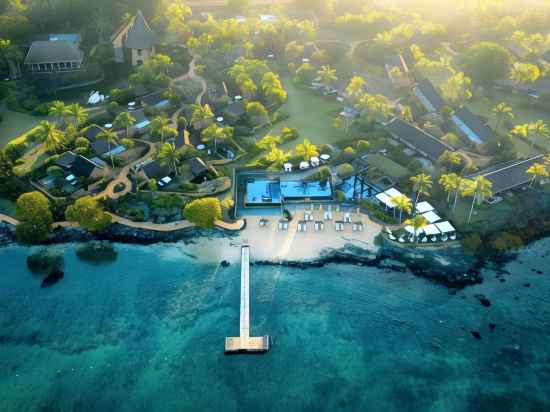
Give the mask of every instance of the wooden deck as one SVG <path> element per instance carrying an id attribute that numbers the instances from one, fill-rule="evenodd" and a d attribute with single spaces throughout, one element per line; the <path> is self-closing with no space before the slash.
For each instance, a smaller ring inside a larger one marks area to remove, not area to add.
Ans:
<path id="1" fill-rule="evenodd" d="M 225 353 L 232 353 L 265 352 L 269 350 L 270 339 L 268 335 L 261 337 L 250 337 L 250 299 L 249 276 L 250 250 L 249 246 L 241 246 L 241 285 L 240 308 L 240 337 L 226 337 L 225 344 Z"/>

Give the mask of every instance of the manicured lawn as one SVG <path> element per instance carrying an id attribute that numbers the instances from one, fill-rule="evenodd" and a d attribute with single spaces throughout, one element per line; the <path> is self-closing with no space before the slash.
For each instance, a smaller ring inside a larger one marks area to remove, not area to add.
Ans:
<path id="1" fill-rule="evenodd" d="M 43 165 L 48 156 L 43 146 L 39 145 L 26 153 L 22 158 L 23 163 L 15 167 L 14 171 L 17 175 L 21 176 L 29 173 L 35 169 Z"/>
<path id="2" fill-rule="evenodd" d="M 466 105 L 475 113 L 489 119 L 494 125 L 494 118 L 491 112 L 492 108 L 501 102 L 506 102 L 513 110 L 515 117 L 512 122 L 516 124 L 526 123 L 538 120 L 544 120 L 550 128 L 550 111 L 544 111 L 532 105 L 531 99 L 527 96 L 499 90 L 495 92 L 495 96 L 493 100 L 486 99 L 476 100 Z M 530 149 L 530 144 L 518 138 L 519 142 L 516 142 L 516 147 L 519 155 L 525 155 L 533 153 L 535 150 Z M 550 152 L 550 139 L 537 138 L 535 141 L 535 147 L 546 152 Z"/>
<path id="3" fill-rule="evenodd" d="M 514 215 L 518 210 L 518 200 L 514 197 L 522 195 L 522 191 L 510 198 L 505 198 L 499 203 L 492 205 L 485 203 L 475 206 L 471 222 L 468 226 L 467 220 L 471 205 L 471 198 L 459 199 L 456 209 L 455 214 L 449 211 L 449 216 L 459 229 L 467 227 L 472 230 L 482 233 L 493 231 L 507 226 Z"/>
<path id="4" fill-rule="evenodd" d="M 399 164 L 388 158 L 379 154 L 377 154 L 368 156 L 368 163 L 373 166 L 380 170 L 383 174 L 387 175 L 395 179 L 398 179 L 405 175 L 409 174 L 409 170 Z"/>
<path id="5" fill-rule="evenodd" d="M 1 110 L 3 120 L 0 124 L 0 147 L 2 147 L 9 143 L 13 139 L 18 138 L 17 142 L 24 141 L 26 133 L 36 126 L 41 119 L 27 114 L 5 110 Z"/>
<path id="6" fill-rule="evenodd" d="M 289 112 L 290 118 L 278 123 L 270 129 L 262 129 L 258 134 L 258 139 L 268 134 L 277 135 L 281 133 L 281 129 L 285 127 L 289 127 L 297 129 L 300 134 L 300 141 L 306 138 L 310 139 L 314 144 L 333 144 L 341 140 L 349 139 L 342 130 L 337 130 L 332 127 L 333 120 L 343 107 L 342 103 L 337 102 L 334 96 L 324 96 L 311 90 L 295 86 L 290 76 L 283 76 L 282 79 L 284 87 L 288 94 L 288 103 L 283 107 Z M 299 141 L 282 144 L 283 149 L 289 149 L 295 146 Z"/>

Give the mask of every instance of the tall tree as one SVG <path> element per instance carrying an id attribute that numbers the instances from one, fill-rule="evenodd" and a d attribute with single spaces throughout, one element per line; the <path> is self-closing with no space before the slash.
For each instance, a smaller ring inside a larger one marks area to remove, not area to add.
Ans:
<path id="1" fill-rule="evenodd" d="M 548 178 L 550 174 L 549 173 L 547 168 L 544 164 L 540 163 L 535 163 L 529 167 L 526 172 L 527 173 L 532 175 L 530 186 L 534 186 L 533 185 L 537 179 Z"/>
<path id="2" fill-rule="evenodd" d="M 48 115 L 54 117 L 55 121 L 57 125 L 62 125 L 63 121 L 67 115 L 67 107 L 64 102 L 59 100 L 56 100 L 51 103 L 48 111 Z"/>
<path id="3" fill-rule="evenodd" d="M 181 152 L 177 149 L 173 143 L 168 142 L 161 145 L 159 154 L 159 158 L 162 165 L 166 165 L 170 164 L 173 168 L 177 177 L 178 171 L 177 165 L 181 156 Z"/>
<path id="4" fill-rule="evenodd" d="M 319 154 L 317 147 L 313 144 L 312 144 L 310 140 L 306 138 L 302 143 L 297 145 L 295 149 L 295 152 L 297 156 L 301 157 L 304 161 L 308 161 L 313 157 L 318 156 Z"/>
<path id="5" fill-rule="evenodd" d="M 399 224 L 401 224 L 403 211 L 404 211 L 409 214 L 412 212 L 412 202 L 410 198 L 404 195 L 398 195 L 400 196 L 395 196 L 391 198 L 391 201 L 400 212 L 399 215 Z"/>
<path id="6" fill-rule="evenodd" d="M 472 201 L 470 210 L 467 222 L 470 223 L 474 208 L 475 204 L 479 205 L 485 200 L 492 196 L 492 182 L 487 179 L 483 176 L 476 176 L 473 180 L 469 180 L 465 186 L 463 190 L 463 196 L 468 197 L 472 197 Z"/>
<path id="7" fill-rule="evenodd" d="M 504 102 L 501 102 L 496 106 L 492 109 L 492 113 L 495 115 L 496 119 L 495 129 L 498 134 L 500 127 L 500 125 L 502 121 L 505 117 L 507 117 L 513 120 L 515 116 L 511 107 Z"/>
<path id="8" fill-rule="evenodd" d="M 414 243 L 417 243 L 418 239 L 418 235 L 421 229 L 427 226 L 429 222 L 427 220 L 424 216 L 419 214 L 420 215 L 415 215 L 411 218 L 406 220 L 403 224 L 411 226 L 413 227 L 413 235 Z"/>
<path id="9" fill-rule="evenodd" d="M 113 168 L 115 167 L 114 162 L 114 157 L 112 151 L 112 146 L 117 144 L 118 142 L 118 137 L 116 133 L 111 130 L 104 129 L 98 134 L 97 138 L 106 140 L 110 157 L 112 169 Z"/>
<path id="10" fill-rule="evenodd" d="M 416 207 L 421 196 L 429 196 L 431 190 L 433 185 L 432 179 L 430 175 L 423 173 L 411 177 L 410 181 L 413 185 L 413 189 L 416 195 L 415 196 L 413 214 L 416 215 Z"/>
<path id="11" fill-rule="evenodd" d="M 120 112 L 115 118 L 113 122 L 115 128 L 124 128 L 126 137 L 127 139 L 129 136 L 129 131 L 132 126 L 136 124 L 136 119 L 128 112 Z"/>
<path id="12" fill-rule="evenodd" d="M 510 71 L 509 77 L 511 80 L 515 80 L 517 84 L 524 84 L 531 83 L 535 82 L 539 78 L 541 74 L 540 70 L 538 66 L 530 63 L 525 63 L 515 62 Z"/>
<path id="13" fill-rule="evenodd" d="M 329 65 L 323 65 L 320 70 L 317 71 L 317 75 L 322 84 L 325 86 L 325 90 L 328 91 L 330 88 L 338 79 L 337 75 L 336 70 Z"/>
<path id="14" fill-rule="evenodd" d="M 195 129 L 203 129 L 207 127 L 211 124 L 214 117 L 214 114 L 208 104 L 202 105 L 196 104 L 191 105 L 192 111 L 191 123 Z"/>
<path id="15" fill-rule="evenodd" d="M 74 126 L 77 130 L 82 123 L 87 119 L 87 114 L 84 108 L 77 103 L 74 103 L 67 106 L 65 112 L 69 119 L 71 119 Z"/>
<path id="16" fill-rule="evenodd" d="M 57 152 L 60 149 L 65 147 L 64 136 L 63 132 L 57 128 L 56 124 L 46 121 L 42 121 L 39 125 L 37 132 L 37 136 L 44 145 L 47 151 L 53 153 Z"/>

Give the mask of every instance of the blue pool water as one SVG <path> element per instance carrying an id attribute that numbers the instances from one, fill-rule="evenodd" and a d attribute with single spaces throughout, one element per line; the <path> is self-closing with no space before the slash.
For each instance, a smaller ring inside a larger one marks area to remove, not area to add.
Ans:
<path id="1" fill-rule="evenodd" d="M 306 270 L 256 266 L 251 267 L 252 333 L 273 336 L 272 351 L 262 356 L 223 356 L 224 336 L 234 336 L 238 329 L 239 265 L 220 269 L 217 262 L 201 261 L 188 253 L 184 244 L 148 246 L 118 246 L 118 261 L 102 265 L 83 263 L 76 258 L 74 245 L 57 246 L 65 255 L 66 278 L 49 289 L 40 289 L 40 278 L 28 272 L 24 263 L 28 250 L 20 247 L 0 247 L 0 263 L 7 269 L 0 273 L 0 408 L 1 412 L 50 411 L 408 411 L 461 412 L 550 411 L 550 347 L 548 343 L 550 320 L 550 273 L 545 273 L 549 260 L 550 240 L 544 240 L 522 252 L 520 258 L 506 267 L 505 283 L 498 280 L 496 271 L 484 270 L 485 283 L 450 294 L 448 289 L 408 274 L 384 269 L 339 265 Z M 483 293 L 491 302 L 491 307 L 483 307 L 475 296 Z M 470 332 L 478 331 L 483 339 L 475 339 Z"/>

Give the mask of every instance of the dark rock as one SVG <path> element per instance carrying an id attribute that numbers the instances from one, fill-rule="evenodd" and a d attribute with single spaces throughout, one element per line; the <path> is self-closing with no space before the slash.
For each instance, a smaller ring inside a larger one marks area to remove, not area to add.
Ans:
<path id="1" fill-rule="evenodd" d="M 494 323 L 489 323 L 489 327 L 491 331 L 494 331 L 496 327 L 496 324 Z"/>
<path id="2" fill-rule="evenodd" d="M 76 253 L 79 259 L 88 262 L 94 263 L 98 263 L 111 262 L 116 260 L 118 253 L 115 248 L 114 245 L 109 242 L 101 242 L 94 241 L 85 244 L 76 249 Z"/>
<path id="3" fill-rule="evenodd" d="M 228 267 L 230 266 L 230 262 L 226 260 L 224 260 L 220 263 L 221 267 Z"/>
<path id="4" fill-rule="evenodd" d="M 43 248 L 27 256 L 27 265 L 30 271 L 34 273 L 50 273 L 55 270 L 61 270 L 63 267 L 63 256 L 60 252 L 47 248 Z"/>
<path id="5" fill-rule="evenodd" d="M 478 294 L 473 296 L 477 299 L 478 299 L 481 304 L 486 307 L 490 307 L 491 305 L 491 303 L 489 299 L 485 297 L 486 296 L 482 294 Z"/>
<path id="6" fill-rule="evenodd" d="M 478 340 L 482 340 L 482 338 L 481 334 L 477 331 L 470 331 L 471 335 Z"/>
<path id="7" fill-rule="evenodd" d="M 52 286 L 61 280 L 64 276 L 64 272 L 60 270 L 54 270 L 42 281 L 41 288 L 44 288 Z"/>
<path id="8" fill-rule="evenodd" d="M 522 285 L 525 287 L 530 287 L 530 283 L 526 283 Z"/>

